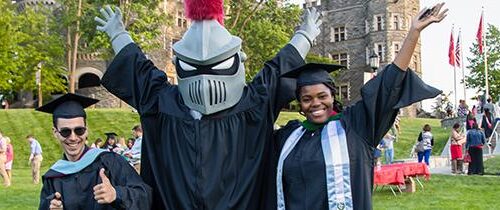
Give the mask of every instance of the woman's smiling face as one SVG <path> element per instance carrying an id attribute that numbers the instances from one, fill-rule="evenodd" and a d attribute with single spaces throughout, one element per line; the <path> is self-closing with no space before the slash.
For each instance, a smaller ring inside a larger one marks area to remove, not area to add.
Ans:
<path id="1" fill-rule="evenodd" d="M 300 88 L 299 101 L 302 113 L 303 111 L 308 121 L 318 124 L 326 122 L 330 114 L 333 110 L 333 104 L 334 100 L 330 88 L 323 84 L 317 84 L 313 85 L 307 85 Z"/>

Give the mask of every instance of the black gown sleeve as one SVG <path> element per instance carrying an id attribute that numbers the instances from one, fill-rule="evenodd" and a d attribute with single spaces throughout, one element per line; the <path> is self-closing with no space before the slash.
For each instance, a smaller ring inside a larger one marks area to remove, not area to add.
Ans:
<path id="1" fill-rule="evenodd" d="M 151 187 L 147 185 L 131 166 L 128 164 L 124 158 L 118 155 L 113 153 L 105 158 L 104 162 L 110 175 L 110 177 L 108 177 L 116 191 L 117 196 L 115 202 L 112 203 L 113 206 L 118 209 L 128 209 L 137 210 L 150 209 L 152 201 L 152 191 Z"/>
<path id="2" fill-rule="evenodd" d="M 355 129 L 359 136 L 372 146 L 376 146 L 384 135 L 391 127 L 398 113 L 400 108 L 408 106 L 423 99 L 432 98 L 441 93 L 441 91 L 426 84 L 411 70 L 403 71 L 397 66 L 393 64 L 388 64 L 382 72 L 373 79 L 368 82 L 362 87 L 361 92 L 362 99 L 344 111 L 344 120 L 348 128 Z"/>
<path id="3" fill-rule="evenodd" d="M 135 43 L 131 43 L 122 49 L 115 57 L 112 62 L 108 67 L 101 81 L 102 85 L 110 92 L 137 110 L 141 115 L 146 114 L 155 114 L 157 111 L 158 95 L 160 90 L 168 86 L 167 78 L 165 73 L 157 68 L 150 60 L 149 61 L 141 50 Z"/>
<path id="4" fill-rule="evenodd" d="M 272 114 L 276 120 L 281 109 L 295 98 L 294 90 L 297 82 L 293 79 L 287 78 L 280 78 L 281 75 L 293 69 L 305 64 L 305 62 L 293 45 L 288 44 L 280 50 L 274 58 L 266 62 L 263 68 L 254 78 L 250 84 L 251 87 L 257 87 L 264 86 L 268 95 L 268 99 L 270 103 Z"/>
<path id="5" fill-rule="evenodd" d="M 43 186 L 40 194 L 39 207 L 38 209 L 41 210 L 48 210 L 50 206 L 50 203 L 51 199 L 47 199 L 48 197 L 54 193 L 50 186 L 51 186 L 48 180 L 44 179 L 43 180 Z"/>

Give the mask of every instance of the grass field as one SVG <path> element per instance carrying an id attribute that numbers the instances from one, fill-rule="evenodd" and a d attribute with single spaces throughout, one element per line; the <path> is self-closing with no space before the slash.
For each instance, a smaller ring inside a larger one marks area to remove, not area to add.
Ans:
<path id="1" fill-rule="evenodd" d="M 52 124 L 50 115 L 27 110 L 0 110 L 0 129 L 13 140 L 15 155 L 12 186 L 8 188 L 0 187 L 0 209 L 16 210 L 37 209 L 41 185 L 31 185 L 30 169 L 28 168 L 29 146 L 25 139 L 26 135 L 31 133 L 35 135 L 42 145 L 44 152 L 44 160 L 42 164 L 42 173 L 46 171 L 51 164 L 61 157 L 62 152 L 57 141 L 53 138 L 51 130 Z M 446 176 L 434 175 L 425 185 L 426 189 L 412 194 L 405 194 L 394 197 L 388 189 L 376 192 L 374 198 L 374 209 L 498 209 L 496 203 L 498 197 L 495 193 L 500 190 L 500 177 L 482 177 Z M 138 114 L 125 109 L 99 109 L 95 110 L 87 110 L 91 142 L 98 137 L 104 138 L 104 132 L 113 131 L 121 136 L 130 137 L 132 127 L 139 122 Z M 410 150 L 423 125 L 427 123 L 431 125 L 435 140 L 434 155 L 439 154 L 444 146 L 448 137 L 448 130 L 439 128 L 439 120 L 433 119 L 418 119 L 402 118 L 400 139 L 394 144 L 396 158 L 407 158 Z M 486 170 L 493 174 L 500 173 L 500 158 L 494 158 L 485 162 Z M 305 119 L 296 113 L 282 112 L 277 123 L 282 126 L 292 119 Z"/>
<path id="2" fill-rule="evenodd" d="M 417 187 L 417 192 L 413 193 L 408 193 L 398 194 L 396 198 L 388 188 L 375 192 L 373 197 L 374 209 L 387 210 L 391 209 L 418 210 L 426 209 L 441 210 L 469 209 L 482 210 L 499 209 L 498 193 L 500 190 L 500 177 L 464 176 L 433 175 L 430 180 L 424 182 L 424 191 Z"/>
<path id="3" fill-rule="evenodd" d="M 378 210 L 395 209 L 403 209 L 407 210 L 414 209 L 418 210 L 427 209 L 498 209 L 498 196 L 497 192 L 500 192 L 500 177 L 460 176 L 433 175 L 430 180 L 424 182 L 425 190 L 421 190 L 418 186 L 416 193 L 404 193 L 395 197 L 388 188 L 380 189 L 374 193 L 373 200 L 374 209 Z M 30 170 L 24 166 L 21 168 L 13 170 L 13 174 L 14 178 L 11 187 L 7 188 L 0 186 L 0 209 L 4 210 L 31 210 L 37 209 L 41 184 L 37 185 L 31 184 Z M 46 171 L 47 167 L 41 170 Z"/>

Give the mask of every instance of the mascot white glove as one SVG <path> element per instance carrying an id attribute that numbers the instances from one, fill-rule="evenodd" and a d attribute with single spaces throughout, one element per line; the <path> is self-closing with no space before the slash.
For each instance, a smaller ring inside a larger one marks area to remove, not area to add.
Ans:
<path id="1" fill-rule="evenodd" d="M 95 17 L 94 19 L 98 24 L 96 28 L 98 30 L 106 33 L 110 37 L 115 54 L 117 54 L 127 45 L 133 42 L 129 34 L 125 29 L 125 27 L 122 21 L 122 14 L 120 8 L 115 6 L 115 12 L 111 9 L 112 8 L 108 5 L 100 9 L 101 14 L 105 20 L 104 20 L 99 17 Z"/>
<path id="2" fill-rule="evenodd" d="M 298 51 L 304 60 L 313 43 L 316 38 L 320 33 L 320 25 L 322 24 L 322 20 L 319 20 L 320 14 L 315 7 L 311 9 L 305 9 L 304 14 L 302 19 L 302 23 L 290 42 Z"/>

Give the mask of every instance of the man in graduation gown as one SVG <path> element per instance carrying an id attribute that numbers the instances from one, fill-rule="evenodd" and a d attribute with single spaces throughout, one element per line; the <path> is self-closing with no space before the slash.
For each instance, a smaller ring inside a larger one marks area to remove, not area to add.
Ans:
<path id="1" fill-rule="evenodd" d="M 447 9 L 440 13 L 444 3 L 435 6 L 429 16 L 419 19 L 420 15 L 425 13 L 425 8 L 418 16 L 413 19 L 412 25 L 401 50 L 392 63 L 388 65 L 374 78 L 365 84 L 361 90 L 362 100 L 340 112 L 331 116 L 324 122 L 320 124 L 307 120 L 303 122 L 292 121 L 275 133 L 275 141 L 273 147 L 272 165 L 269 169 L 265 206 L 260 209 L 276 209 L 280 210 L 309 209 L 321 210 L 328 209 L 357 209 L 361 210 L 372 209 L 372 196 L 374 162 L 373 151 L 382 138 L 391 127 L 400 109 L 422 100 L 435 97 L 443 92 L 426 84 L 408 67 L 421 31 L 431 23 L 441 21 L 446 15 Z M 320 71 L 319 65 L 313 66 L 307 64 L 282 76 L 297 78 L 297 86 L 301 87 L 309 85 L 329 83 L 333 87 L 333 82 L 326 71 Z M 314 101 L 308 97 L 310 107 L 314 107 L 314 113 L 322 107 L 320 99 Z M 296 130 L 304 132 L 297 142 L 291 146 L 291 141 L 297 134 Z M 346 167 L 341 164 L 329 164 L 335 161 L 345 161 Z M 308 73 L 313 71 L 324 72 L 320 76 Z M 326 127 L 331 123 L 336 123 L 332 130 Z M 325 143 L 336 141 L 340 143 Z M 325 96 L 318 94 L 321 98 Z"/>
<path id="2" fill-rule="evenodd" d="M 151 189 L 127 162 L 124 158 L 115 153 L 95 148 L 88 148 L 85 144 L 88 132 L 84 108 L 94 104 L 97 100 L 74 94 L 66 94 L 37 109 L 39 111 L 53 114 L 53 134 L 59 141 L 64 152 L 63 158 L 55 163 L 42 178 L 43 186 L 40 197 L 39 209 L 139 209 L 150 209 L 151 203 Z"/>
<path id="3" fill-rule="evenodd" d="M 222 1 L 186 1 L 186 14 L 193 20 L 191 26 L 180 41 L 174 44 L 173 49 L 176 55 L 174 59 L 178 76 L 179 85 L 168 84 L 166 74 L 153 65 L 129 36 L 122 23 L 119 8 L 115 9 L 116 13 L 107 7 L 101 11 L 105 20 L 96 18 L 99 25 L 97 29 L 105 32 L 110 36 L 116 56 L 108 68 L 101 83 L 112 93 L 138 110 L 144 130 L 141 175 L 154 190 L 153 206 L 157 209 L 257 209 L 262 189 L 263 164 L 275 121 L 281 108 L 294 98 L 284 79 L 279 78 L 280 74 L 303 64 L 312 42 L 319 33 L 319 14 L 316 10 L 306 11 L 304 22 L 288 44 L 271 60 L 265 63 L 263 69 L 249 84 L 245 84 L 245 72 L 243 63 L 247 57 L 241 50 L 241 38 L 232 35 L 221 25 L 223 8 Z"/>

